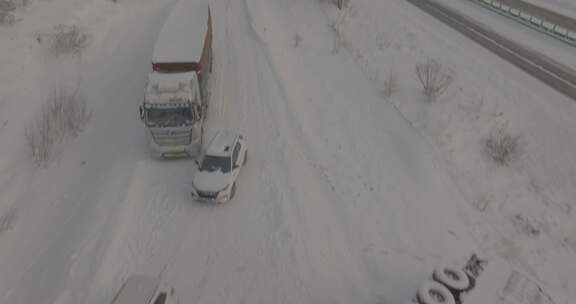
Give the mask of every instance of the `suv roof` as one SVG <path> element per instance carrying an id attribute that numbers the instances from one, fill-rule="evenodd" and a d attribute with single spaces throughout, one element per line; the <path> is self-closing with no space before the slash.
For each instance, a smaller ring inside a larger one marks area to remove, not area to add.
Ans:
<path id="1" fill-rule="evenodd" d="M 226 130 L 227 131 L 218 131 L 212 139 L 209 144 L 207 149 L 206 154 L 210 155 L 219 156 L 230 156 L 232 153 L 232 149 L 239 135 L 235 132 Z"/>

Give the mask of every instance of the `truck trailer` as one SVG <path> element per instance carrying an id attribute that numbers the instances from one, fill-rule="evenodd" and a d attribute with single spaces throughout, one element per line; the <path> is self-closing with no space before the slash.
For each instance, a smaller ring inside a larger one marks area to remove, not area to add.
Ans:
<path id="1" fill-rule="evenodd" d="M 212 23 L 209 3 L 202 1 L 179 0 L 173 7 L 171 12 L 161 30 L 154 49 L 152 63 L 152 70 L 148 76 L 144 100 L 140 106 L 140 117 L 146 128 L 146 137 L 153 154 L 159 157 L 194 157 L 200 154 L 202 142 L 204 121 L 206 117 L 209 97 L 208 83 L 212 68 Z"/>

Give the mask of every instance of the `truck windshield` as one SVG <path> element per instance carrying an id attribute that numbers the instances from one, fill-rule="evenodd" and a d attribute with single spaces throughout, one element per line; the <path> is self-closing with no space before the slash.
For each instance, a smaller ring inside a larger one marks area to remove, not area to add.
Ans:
<path id="1" fill-rule="evenodd" d="M 203 160 L 200 167 L 200 171 L 209 171 L 207 172 L 221 171 L 224 173 L 230 172 L 231 166 L 231 162 L 229 157 L 216 156 L 206 155 Z"/>
<path id="2" fill-rule="evenodd" d="M 179 107 L 177 108 L 156 108 L 148 109 L 146 113 L 147 118 L 146 121 L 149 126 L 154 126 L 171 127 L 185 125 L 189 125 L 193 123 L 193 117 L 191 109 L 188 107 Z"/>

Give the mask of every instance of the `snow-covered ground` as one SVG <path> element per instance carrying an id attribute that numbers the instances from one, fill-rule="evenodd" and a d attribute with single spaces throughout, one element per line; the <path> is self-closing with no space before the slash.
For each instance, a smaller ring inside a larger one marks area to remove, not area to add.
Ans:
<path id="1" fill-rule="evenodd" d="M 569 17 L 576 18 L 576 3 L 572 0 L 523 0 L 526 2 L 546 8 L 550 10 Z"/>
<path id="2" fill-rule="evenodd" d="M 238 128 L 248 139 L 248 164 L 240 176 L 236 198 L 228 204 L 216 206 L 194 203 L 188 189 L 194 169 L 190 160 L 156 161 L 149 157 L 137 111 L 143 92 L 155 40 L 170 6 L 163 0 L 120 0 L 117 4 L 106 1 L 55 0 L 34 2 L 16 12 L 21 20 L 12 27 L 0 27 L 0 213 L 9 225 L 0 231 L 0 303 L 108 303 L 124 279 L 132 273 L 162 274 L 184 303 L 403 303 L 412 297 L 435 263 L 442 261 L 463 261 L 471 251 L 502 256 L 536 277 L 557 299 L 576 296 L 572 283 L 576 280 L 576 228 L 573 205 L 576 165 L 571 157 L 575 147 L 575 104 L 403 1 L 354 0 L 342 16 L 326 1 L 290 0 L 211 0 L 214 23 L 214 69 L 207 135 L 220 128 Z M 46 168 L 35 168 L 27 158 L 23 130 L 36 114 L 49 91 L 60 85 L 77 82 L 93 113 L 84 133 L 60 146 L 58 157 Z M 78 23 L 91 34 L 90 44 L 81 57 L 50 58 L 35 38 L 36 33 L 66 22 Z M 482 156 L 481 141 L 496 124 L 508 121 L 512 131 L 522 135 L 524 154 L 509 168 L 495 167 Z M 457 74 L 453 86 L 433 104 L 423 104 L 413 72 L 415 62 L 429 56 L 438 57 Z M 383 78 L 391 70 L 399 76 L 399 91 L 388 100 L 381 96 Z"/>
<path id="3" fill-rule="evenodd" d="M 471 206 L 480 207 L 474 226 L 482 249 L 507 257 L 543 281 L 550 288 L 574 297 L 573 284 L 576 279 L 576 269 L 572 267 L 575 258 L 574 189 L 576 168 L 571 155 L 576 147 L 573 116 L 576 106 L 573 101 L 568 99 L 488 52 L 404 2 L 380 3 L 368 0 L 356 0 L 341 19 L 340 30 L 349 52 L 365 70 L 365 74 L 380 88 L 387 73 L 396 73 L 400 83 L 399 93 L 390 99 L 416 127 L 434 142 L 465 199 Z M 456 76 L 454 84 L 439 100 L 431 104 L 423 104 L 417 93 L 418 84 L 414 72 L 414 63 L 429 56 L 438 58 L 454 71 Z M 524 153 L 510 168 L 498 168 L 489 163 L 482 153 L 482 141 L 498 125 L 507 124 L 511 133 L 521 135 Z M 334 20 L 337 15 L 333 10 L 330 15 Z"/>
<path id="4" fill-rule="evenodd" d="M 3 102 L 0 117 L 3 127 L 0 134 L 0 213 L 6 224 L 0 236 L 0 303 L 53 303 L 62 293 L 70 303 L 81 303 L 70 291 L 81 292 L 79 287 L 89 282 L 106 251 L 109 240 L 117 233 L 115 223 L 135 171 L 139 160 L 146 160 L 147 156 L 135 104 L 142 96 L 155 39 L 167 7 L 156 1 L 124 1 L 118 4 L 102 1 L 61 1 L 31 1 L 28 7 L 15 11 L 20 21 L 13 25 L 0 28 L 0 49 L 2 64 L 0 95 Z M 77 138 L 60 147 L 61 153 L 49 167 L 44 169 L 35 168 L 28 157 L 24 137 L 24 129 L 31 122 L 50 92 L 59 87 L 77 83 L 78 79 L 82 79 L 79 91 L 86 99 L 93 116 L 85 131 Z M 38 32 L 46 32 L 59 23 L 79 24 L 90 36 L 90 45 L 81 58 L 68 57 L 53 59 L 36 39 Z"/>

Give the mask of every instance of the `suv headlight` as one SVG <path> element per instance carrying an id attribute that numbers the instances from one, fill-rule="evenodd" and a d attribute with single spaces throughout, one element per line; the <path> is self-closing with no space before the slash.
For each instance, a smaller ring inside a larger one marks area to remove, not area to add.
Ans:
<path id="1" fill-rule="evenodd" d="M 218 191 L 218 193 L 221 193 L 225 191 L 229 188 L 230 185 L 229 184 L 225 186 L 225 187 Z"/>

